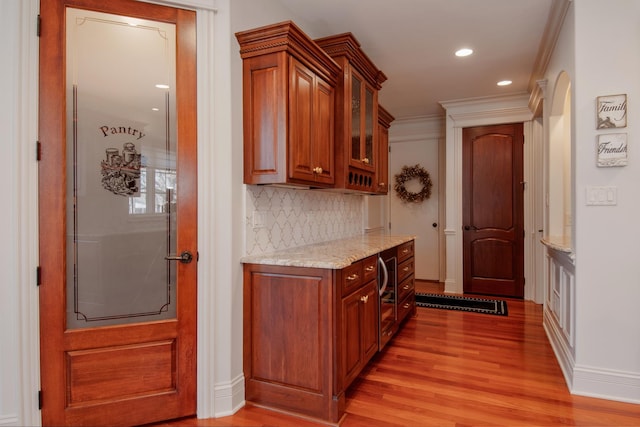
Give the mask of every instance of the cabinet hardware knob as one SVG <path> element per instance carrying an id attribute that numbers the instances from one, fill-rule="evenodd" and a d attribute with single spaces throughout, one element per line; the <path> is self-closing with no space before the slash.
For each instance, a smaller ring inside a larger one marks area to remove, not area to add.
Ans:
<path id="1" fill-rule="evenodd" d="M 363 303 L 367 303 L 368 301 L 369 295 L 362 295 L 360 299 Z"/>
<path id="2" fill-rule="evenodd" d="M 356 275 L 355 273 L 351 275 L 346 278 L 346 280 L 351 281 L 355 280 L 359 277 L 357 273 Z"/>
<path id="3" fill-rule="evenodd" d="M 376 268 L 373 266 L 368 266 L 364 269 L 368 272 L 370 272 L 374 270 Z"/>
<path id="4" fill-rule="evenodd" d="M 405 249 L 401 252 L 404 254 L 408 253 L 409 251 L 409 249 Z"/>
<path id="5" fill-rule="evenodd" d="M 409 267 L 407 266 L 403 268 L 404 273 L 405 272 L 408 272 L 409 271 Z"/>
<path id="6" fill-rule="evenodd" d="M 380 182 L 379 185 L 379 186 L 384 187 L 385 185 L 385 183 L 384 182 Z"/>
<path id="7" fill-rule="evenodd" d="M 408 284 L 404 286 L 403 289 L 404 290 L 406 290 L 410 288 L 410 287 Z"/>
<path id="8" fill-rule="evenodd" d="M 315 167 L 314 169 L 313 167 L 313 172 L 317 174 L 321 174 L 323 171 L 324 170 L 320 167 Z"/>
<path id="9" fill-rule="evenodd" d="M 410 303 L 406 303 L 403 307 L 403 308 L 408 309 L 411 305 Z"/>
<path id="10" fill-rule="evenodd" d="M 371 161 L 367 158 L 365 158 L 361 159 L 362 162 L 366 164 L 369 164 L 370 162 Z"/>

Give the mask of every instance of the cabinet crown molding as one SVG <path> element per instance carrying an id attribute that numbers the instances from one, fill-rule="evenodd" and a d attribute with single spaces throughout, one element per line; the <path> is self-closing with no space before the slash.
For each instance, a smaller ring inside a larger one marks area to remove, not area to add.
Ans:
<path id="1" fill-rule="evenodd" d="M 395 117 L 390 114 L 387 110 L 380 105 L 378 105 L 378 116 L 379 122 L 385 126 L 387 128 L 389 128 L 391 124 L 395 119 Z"/>
<path id="2" fill-rule="evenodd" d="M 346 61 L 352 64 L 361 75 L 373 86 L 377 89 L 381 89 L 383 83 L 387 80 L 387 76 L 380 70 L 375 65 L 363 51 L 359 42 L 351 32 L 340 34 L 317 39 L 314 41 L 333 58 L 344 57 Z"/>
<path id="3" fill-rule="evenodd" d="M 341 67 L 320 47 L 292 21 L 284 21 L 279 23 L 234 33 L 240 45 L 240 54 L 242 59 L 283 51 L 291 54 L 328 80 L 335 84 L 338 76 L 341 72 Z"/>

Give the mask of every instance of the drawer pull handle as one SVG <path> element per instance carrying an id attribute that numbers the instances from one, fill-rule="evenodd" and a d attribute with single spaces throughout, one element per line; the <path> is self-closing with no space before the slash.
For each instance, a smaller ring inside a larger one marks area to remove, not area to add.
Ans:
<path id="1" fill-rule="evenodd" d="M 404 273 L 405 272 L 408 272 L 410 268 L 407 266 L 403 268 Z"/>
<path id="2" fill-rule="evenodd" d="M 347 281 L 353 281 L 357 279 L 359 277 L 358 274 L 355 273 L 351 275 L 346 278 Z"/>
<path id="3" fill-rule="evenodd" d="M 368 272 L 370 272 L 374 270 L 375 268 L 375 267 L 371 265 L 369 266 L 368 266 L 364 269 Z"/>
<path id="4" fill-rule="evenodd" d="M 368 301 L 369 295 L 362 295 L 360 299 L 363 303 L 367 303 Z"/>
<path id="5" fill-rule="evenodd" d="M 407 309 L 411 307 L 411 304 L 410 303 L 406 303 L 403 307 L 405 309 Z"/>
<path id="6" fill-rule="evenodd" d="M 404 286 L 403 289 L 404 290 L 408 290 L 410 287 L 410 285 L 408 284 Z"/>
<path id="7" fill-rule="evenodd" d="M 409 249 L 405 249 L 401 252 L 404 254 L 408 253 L 410 250 Z"/>

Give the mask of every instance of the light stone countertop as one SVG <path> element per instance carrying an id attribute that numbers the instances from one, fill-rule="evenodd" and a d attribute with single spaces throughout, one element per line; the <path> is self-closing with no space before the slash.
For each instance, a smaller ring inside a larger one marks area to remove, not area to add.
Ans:
<path id="1" fill-rule="evenodd" d="M 415 239 L 415 236 L 407 235 L 365 234 L 359 236 L 297 247 L 259 255 L 253 255 L 242 257 L 240 262 L 245 263 L 318 268 L 331 269 L 341 269 L 359 260 L 390 248 Z"/>

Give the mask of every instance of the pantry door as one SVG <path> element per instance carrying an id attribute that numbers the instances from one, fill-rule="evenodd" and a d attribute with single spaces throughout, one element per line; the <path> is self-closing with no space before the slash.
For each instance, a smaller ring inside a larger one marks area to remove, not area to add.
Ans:
<path id="1" fill-rule="evenodd" d="M 197 265 L 196 148 L 196 51 L 195 12 L 128 0 L 41 0 L 39 146 L 39 189 L 41 400 L 43 425 L 136 425 L 196 414 L 196 279 Z"/>

